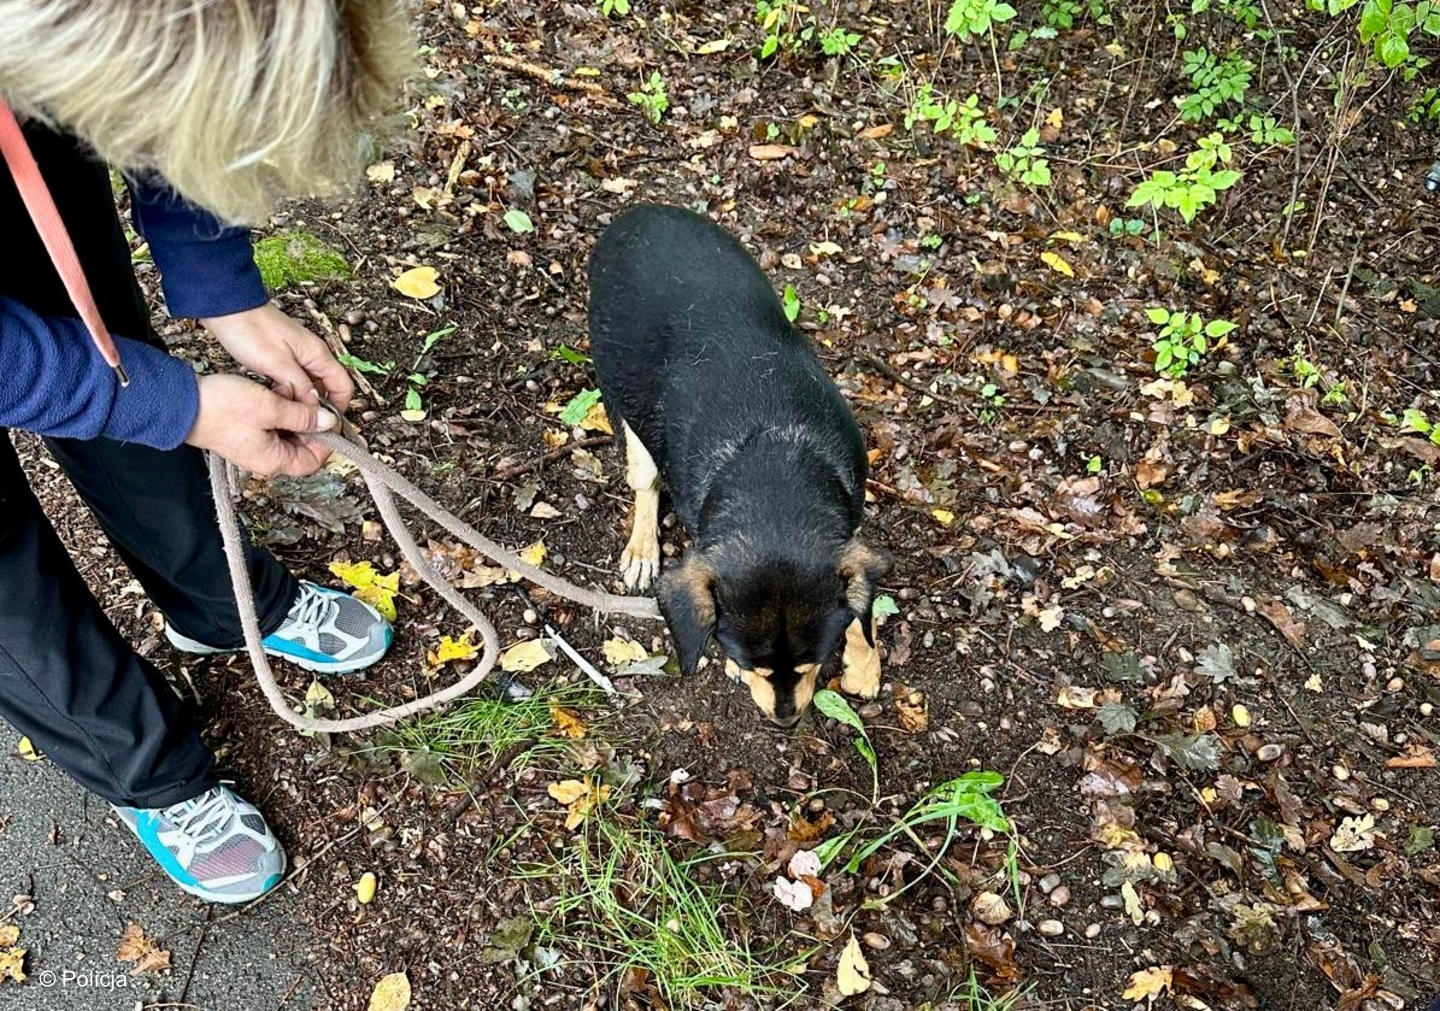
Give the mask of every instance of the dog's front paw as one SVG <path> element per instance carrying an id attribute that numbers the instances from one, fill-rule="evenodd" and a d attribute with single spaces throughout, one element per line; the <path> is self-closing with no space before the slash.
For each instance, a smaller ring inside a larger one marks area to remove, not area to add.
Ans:
<path id="1" fill-rule="evenodd" d="M 642 592 L 648 590 L 660 573 L 661 555 L 659 540 L 656 531 L 652 528 L 648 532 L 637 528 L 632 534 L 620 558 L 620 568 L 626 588 L 632 592 Z"/>
<path id="2" fill-rule="evenodd" d="M 843 671 L 840 685 L 844 693 L 866 699 L 873 699 L 878 696 L 881 684 L 881 658 L 879 648 L 867 642 L 860 620 L 856 618 L 847 629 L 842 659 Z"/>

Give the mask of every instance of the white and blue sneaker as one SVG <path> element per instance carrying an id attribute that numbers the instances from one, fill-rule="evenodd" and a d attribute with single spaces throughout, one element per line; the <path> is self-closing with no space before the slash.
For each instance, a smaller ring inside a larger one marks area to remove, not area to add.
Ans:
<path id="1" fill-rule="evenodd" d="M 387 620 L 370 605 L 348 594 L 301 580 L 299 594 L 281 627 L 263 639 L 262 644 L 267 654 L 289 661 L 306 670 L 317 673 L 340 674 L 357 672 L 375 663 L 385 655 L 393 640 L 393 629 Z M 182 635 L 166 624 L 166 636 L 173 647 L 184 652 L 201 655 L 241 652 L 238 650 L 213 647 Z"/>
<path id="2" fill-rule="evenodd" d="M 118 818 L 129 827 L 164 871 L 182 890 L 207 901 L 231 904 L 249 902 L 267 893 L 281 881 L 286 867 L 286 855 L 258 810 L 222 784 L 198 796 L 162 809 L 148 809 L 114 806 Z"/>

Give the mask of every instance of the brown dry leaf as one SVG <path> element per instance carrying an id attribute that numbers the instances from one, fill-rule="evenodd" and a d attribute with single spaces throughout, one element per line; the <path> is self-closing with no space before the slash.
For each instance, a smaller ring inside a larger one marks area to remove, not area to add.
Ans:
<path id="1" fill-rule="evenodd" d="M 1303 649 L 1305 644 L 1306 624 L 1295 618 L 1288 607 L 1277 599 L 1268 599 L 1257 603 L 1256 610 L 1273 624 L 1291 646 L 1297 649 Z"/>
<path id="2" fill-rule="evenodd" d="M 799 150 L 793 146 L 777 144 L 759 144 L 750 146 L 749 154 L 752 159 L 763 161 L 784 159 L 789 156 L 798 154 Z"/>
<path id="3" fill-rule="evenodd" d="M 862 139 L 873 140 L 883 139 L 893 133 L 895 127 L 891 122 L 864 129 L 859 135 Z"/>
<path id="4" fill-rule="evenodd" d="M 1137 1003 L 1160 995 L 1171 990 L 1173 983 L 1173 966 L 1156 966 L 1133 973 L 1129 985 L 1122 996 Z"/>
<path id="5" fill-rule="evenodd" d="M 926 697 L 922 692 L 911 690 L 897 683 L 892 689 L 897 715 L 902 728 L 911 733 L 920 733 L 928 729 L 928 719 Z"/>
<path id="6" fill-rule="evenodd" d="M 588 431 L 595 431 L 613 435 L 614 431 L 603 404 L 596 401 L 588 410 L 586 414 L 579 423 L 579 427 Z"/>
<path id="7" fill-rule="evenodd" d="M 552 721 L 560 735 L 576 739 L 584 738 L 588 728 L 584 720 L 574 711 L 568 708 L 551 704 L 549 710 Z"/>
<path id="8" fill-rule="evenodd" d="M 872 979 L 868 963 L 861 952 L 858 940 L 852 935 L 842 951 L 837 968 L 837 988 L 842 996 L 852 996 L 865 992 L 871 987 Z"/>
<path id="9" fill-rule="evenodd" d="M 972 922 L 964 927 L 965 944 L 969 954 L 989 967 L 994 982 L 1002 984 L 1014 984 L 1021 980 L 1023 974 L 1015 962 L 1015 943 L 1010 934 Z"/>
<path id="10" fill-rule="evenodd" d="M 1395 769 L 1428 769 L 1435 768 L 1437 764 L 1436 756 L 1431 749 L 1422 745 L 1411 743 L 1405 753 L 1386 760 L 1385 767 Z"/>
<path id="11" fill-rule="evenodd" d="M 788 836 L 791 841 L 803 844 L 818 841 L 833 824 L 836 816 L 827 808 L 814 820 L 807 819 L 803 814 L 796 813 L 792 818 L 788 830 Z"/>
<path id="12" fill-rule="evenodd" d="M 118 961 L 132 963 L 131 976 L 147 972 L 159 972 L 171 968 L 171 954 L 169 950 L 160 949 L 153 939 L 148 938 L 138 924 L 131 922 L 126 925 L 116 956 Z"/>
<path id="13" fill-rule="evenodd" d="M 13 946 L 19 941 L 20 930 L 18 926 L 11 924 L 9 925 L 0 925 L 0 948 Z"/>
<path id="14" fill-rule="evenodd" d="M 412 992 L 408 977 L 403 971 L 389 974 L 379 980 L 372 992 L 368 1006 L 368 1011 L 406 1011 L 410 1003 Z"/>
<path id="15" fill-rule="evenodd" d="M 1342 433 L 1337 425 L 1312 405 L 1310 397 L 1298 392 L 1287 399 L 1286 414 L 1283 424 L 1284 428 L 1301 433 L 1331 437 L 1340 437 Z"/>
<path id="16" fill-rule="evenodd" d="M 1068 709 L 1092 709 L 1096 707 L 1096 699 L 1099 689 L 1068 685 L 1060 687 L 1056 702 L 1060 707 Z"/>
<path id="17" fill-rule="evenodd" d="M 1143 459 L 1136 466 L 1136 482 L 1142 489 L 1152 487 L 1161 483 L 1169 476 L 1169 466 L 1163 462 Z"/>
<path id="18" fill-rule="evenodd" d="M 550 784 L 547 788 L 547 792 L 550 797 L 569 809 L 565 825 L 568 831 L 577 828 L 596 806 L 607 800 L 611 792 L 611 787 L 607 785 L 595 784 L 588 780 L 567 780 Z"/>

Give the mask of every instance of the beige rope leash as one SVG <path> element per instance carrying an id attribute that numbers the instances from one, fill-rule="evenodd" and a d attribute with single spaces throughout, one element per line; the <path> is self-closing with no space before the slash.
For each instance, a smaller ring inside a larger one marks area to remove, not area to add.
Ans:
<path id="1" fill-rule="evenodd" d="M 412 568 L 479 631 L 484 650 L 475 667 L 457 683 L 411 702 L 346 719 L 315 718 L 293 711 L 278 686 L 265 653 L 231 491 L 232 466 L 214 454 L 209 454 L 209 476 L 231 580 L 245 638 L 246 649 L 263 694 L 278 717 L 298 729 L 309 732 L 339 733 L 376 728 L 439 706 L 473 690 L 488 677 L 498 659 L 499 645 L 495 627 L 476 607 L 433 569 L 402 520 L 394 496 L 399 496 L 476 551 L 543 588 L 596 611 L 659 621 L 661 616 L 653 598 L 625 597 L 581 588 L 525 562 L 514 553 L 489 540 L 448 511 L 397 472 L 376 460 L 355 439 L 331 433 L 316 433 L 308 436 L 356 465 L 374 499 L 382 520 Z M 342 418 L 342 429 L 350 436 L 355 430 Z"/>

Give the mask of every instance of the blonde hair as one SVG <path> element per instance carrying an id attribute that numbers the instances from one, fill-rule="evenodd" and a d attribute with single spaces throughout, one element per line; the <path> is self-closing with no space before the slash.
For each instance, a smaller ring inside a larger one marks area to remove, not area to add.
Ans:
<path id="1" fill-rule="evenodd" d="M 397 100 L 415 50 L 402 0 L 0 0 L 0 92 L 22 113 L 73 131 L 107 161 L 127 171 L 157 171 L 183 196 L 234 222 L 262 221 L 280 195 L 327 194 L 354 181 L 368 153 L 367 137 L 380 115 Z"/>

